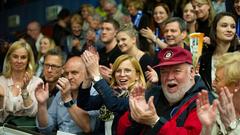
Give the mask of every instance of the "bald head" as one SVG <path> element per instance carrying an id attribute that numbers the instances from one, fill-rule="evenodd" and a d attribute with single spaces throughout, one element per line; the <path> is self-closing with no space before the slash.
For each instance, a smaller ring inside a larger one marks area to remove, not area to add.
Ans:
<path id="1" fill-rule="evenodd" d="M 82 81 L 86 79 L 86 76 L 87 74 L 85 65 L 81 57 L 77 56 L 73 56 L 75 57 L 72 57 L 68 60 L 64 66 L 64 77 L 68 79 L 69 80 L 71 85 L 71 89 L 78 90 L 79 87 L 82 82 Z"/>

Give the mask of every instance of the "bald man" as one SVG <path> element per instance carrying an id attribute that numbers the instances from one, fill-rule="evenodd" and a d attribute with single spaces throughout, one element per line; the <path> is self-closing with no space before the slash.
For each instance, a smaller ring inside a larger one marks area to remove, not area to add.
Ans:
<path id="1" fill-rule="evenodd" d="M 38 105 L 37 124 L 40 132 L 46 134 L 52 133 L 55 128 L 58 127 L 60 131 L 65 132 L 76 134 L 86 133 L 90 133 L 94 129 L 96 121 L 97 115 L 98 114 L 96 111 L 92 111 L 88 112 L 80 108 L 76 105 L 79 87 L 84 80 L 86 80 L 87 75 L 86 68 L 81 58 L 81 57 L 76 56 L 69 59 L 64 66 L 64 72 L 63 77 L 59 78 L 56 86 L 60 90 L 54 98 L 52 103 L 48 110 L 47 109 L 48 90 L 48 84 L 40 84 L 36 91 L 36 97 L 38 101 Z"/>

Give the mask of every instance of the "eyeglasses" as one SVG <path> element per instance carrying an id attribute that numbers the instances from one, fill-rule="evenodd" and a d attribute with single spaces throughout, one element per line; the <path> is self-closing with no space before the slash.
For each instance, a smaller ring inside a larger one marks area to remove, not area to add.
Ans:
<path id="1" fill-rule="evenodd" d="M 55 65 L 51 64 L 44 64 L 44 68 L 50 69 L 49 68 L 51 67 L 52 70 L 56 70 L 62 67 L 62 66 Z"/>

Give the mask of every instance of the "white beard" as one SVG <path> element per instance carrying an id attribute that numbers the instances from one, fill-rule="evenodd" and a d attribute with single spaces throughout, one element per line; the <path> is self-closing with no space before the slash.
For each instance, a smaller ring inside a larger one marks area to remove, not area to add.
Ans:
<path id="1" fill-rule="evenodd" d="M 192 84 L 191 80 L 188 81 L 181 86 L 180 86 L 179 90 L 178 90 L 174 93 L 170 93 L 167 91 L 167 87 L 166 85 L 162 85 L 162 89 L 165 96 L 169 103 L 172 104 L 176 103 L 182 99 L 187 91 L 193 86 L 193 82 Z"/>

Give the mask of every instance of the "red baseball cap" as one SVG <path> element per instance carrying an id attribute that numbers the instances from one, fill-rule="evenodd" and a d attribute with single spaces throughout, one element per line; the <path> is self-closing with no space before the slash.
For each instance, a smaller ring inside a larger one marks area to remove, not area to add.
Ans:
<path id="1" fill-rule="evenodd" d="M 159 64 L 155 66 L 153 67 L 161 67 L 173 65 L 179 64 L 186 63 L 192 64 L 192 56 L 191 52 L 181 47 L 169 47 L 164 49 L 159 52 L 157 58 L 158 56 Z"/>

